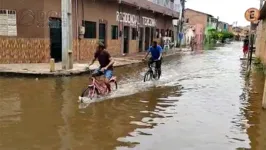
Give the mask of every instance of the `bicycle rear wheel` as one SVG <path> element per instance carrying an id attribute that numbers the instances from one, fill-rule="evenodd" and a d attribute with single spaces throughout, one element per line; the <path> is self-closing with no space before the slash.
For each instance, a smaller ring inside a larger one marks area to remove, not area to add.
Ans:
<path id="1" fill-rule="evenodd" d="M 153 73 L 149 71 L 145 73 L 144 78 L 144 82 L 149 81 L 153 78 Z"/>
<path id="2" fill-rule="evenodd" d="M 111 90 L 112 91 L 113 91 L 117 90 L 118 86 L 117 87 L 117 82 L 113 81 L 110 82 Z"/>

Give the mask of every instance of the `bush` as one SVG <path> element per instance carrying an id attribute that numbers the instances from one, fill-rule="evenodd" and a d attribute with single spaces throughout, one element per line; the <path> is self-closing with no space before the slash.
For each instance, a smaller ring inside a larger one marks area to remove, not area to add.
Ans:
<path id="1" fill-rule="evenodd" d="M 230 32 L 226 31 L 219 32 L 215 29 L 209 29 L 208 32 L 210 36 L 208 37 L 210 37 L 210 41 L 215 41 L 219 40 L 223 42 L 227 39 L 232 39 L 234 38 L 234 34 Z"/>

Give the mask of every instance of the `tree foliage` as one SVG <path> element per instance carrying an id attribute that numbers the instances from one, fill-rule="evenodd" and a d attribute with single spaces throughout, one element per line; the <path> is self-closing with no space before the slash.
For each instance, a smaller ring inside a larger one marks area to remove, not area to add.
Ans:
<path id="1" fill-rule="evenodd" d="M 232 39 L 234 36 L 234 34 L 230 32 L 226 31 L 222 31 L 220 32 L 215 29 L 210 29 L 208 30 L 210 41 L 218 41 L 218 40 L 222 42 L 223 42 L 227 39 Z"/>

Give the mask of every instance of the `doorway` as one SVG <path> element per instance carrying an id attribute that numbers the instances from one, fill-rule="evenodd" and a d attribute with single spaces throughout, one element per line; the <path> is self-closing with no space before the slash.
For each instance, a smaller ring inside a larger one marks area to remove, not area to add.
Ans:
<path id="1" fill-rule="evenodd" d="M 123 53 L 125 53 L 125 54 L 129 52 L 129 27 L 128 26 L 124 26 L 124 44 Z"/>
<path id="2" fill-rule="evenodd" d="M 153 26 L 151 29 L 151 39 L 150 43 L 153 43 L 154 37 L 154 31 L 155 33 Z"/>
<path id="3" fill-rule="evenodd" d="M 61 62 L 62 60 L 62 34 L 61 19 L 59 18 L 49 18 L 49 22 L 50 38 L 50 57 L 54 59 L 56 63 L 57 62 Z"/>
<path id="4" fill-rule="evenodd" d="M 100 23 L 99 26 L 99 41 L 102 42 L 106 47 L 106 24 Z"/>
<path id="5" fill-rule="evenodd" d="M 141 28 L 140 29 L 139 42 L 139 52 L 142 52 L 143 50 L 143 30 L 145 29 Z"/>
<path id="6" fill-rule="evenodd" d="M 145 49 L 146 51 L 149 47 L 150 43 L 150 35 L 151 37 L 150 33 L 150 29 L 151 28 L 147 27 L 145 29 Z"/>

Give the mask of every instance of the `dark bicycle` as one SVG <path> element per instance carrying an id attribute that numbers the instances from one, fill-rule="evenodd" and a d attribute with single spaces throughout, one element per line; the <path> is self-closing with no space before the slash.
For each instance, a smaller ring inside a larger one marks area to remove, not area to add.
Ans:
<path id="1" fill-rule="evenodd" d="M 149 70 L 145 73 L 144 78 L 144 82 L 152 80 L 152 79 L 159 80 L 161 75 L 160 72 L 156 67 L 156 61 L 154 61 L 149 68 Z"/>

